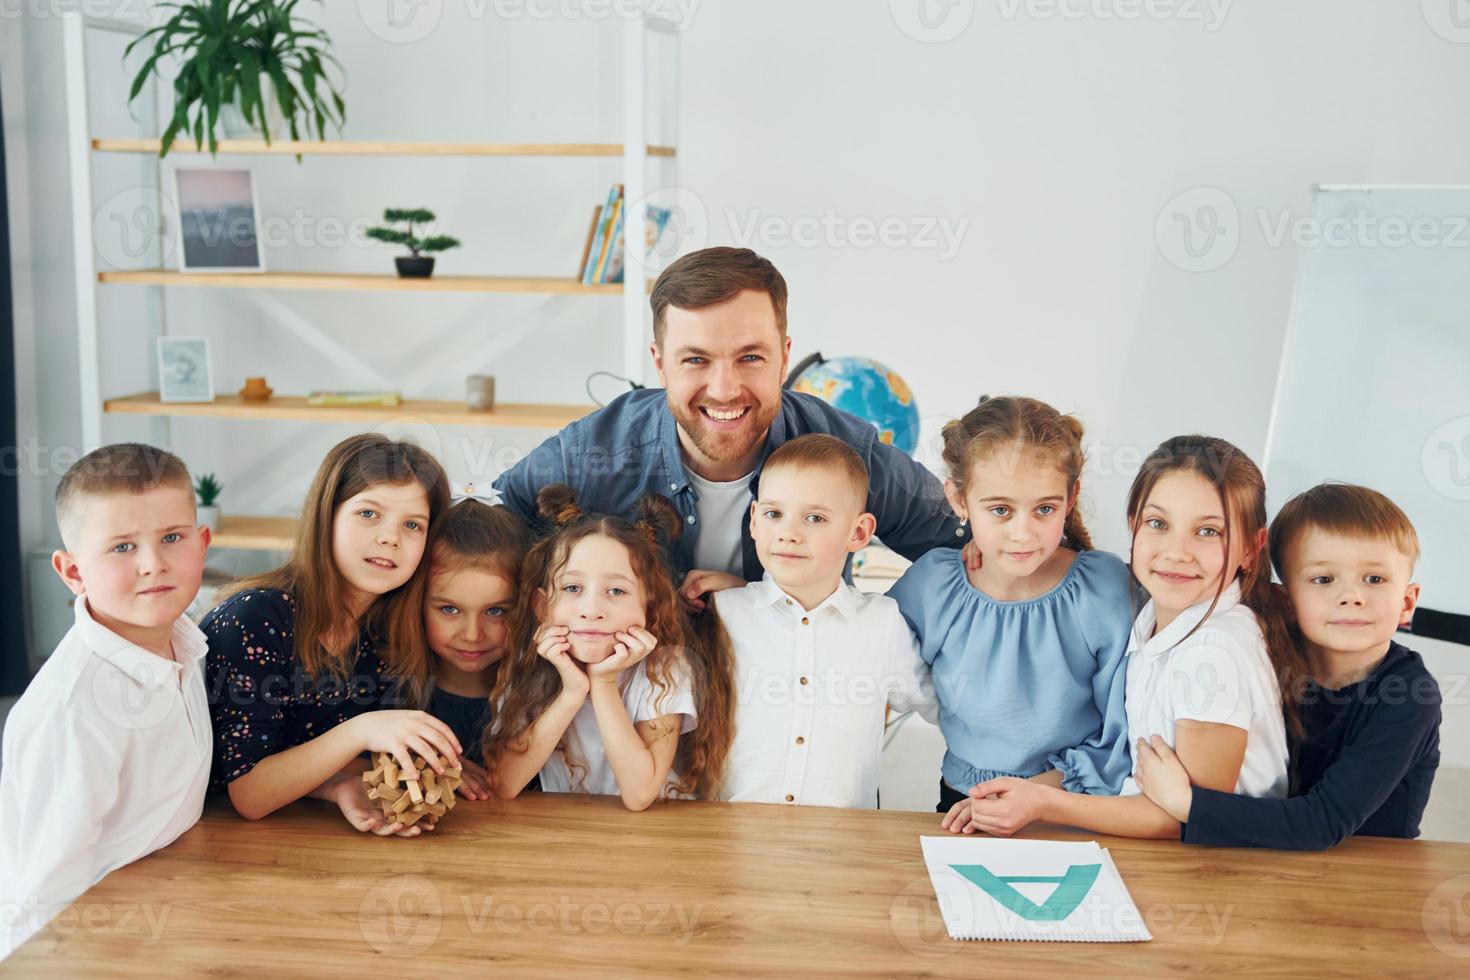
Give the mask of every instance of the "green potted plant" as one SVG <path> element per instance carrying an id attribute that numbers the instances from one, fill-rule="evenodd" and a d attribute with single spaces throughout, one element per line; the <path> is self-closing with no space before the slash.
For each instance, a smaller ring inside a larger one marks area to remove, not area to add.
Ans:
<path id="1" fill-rule="evenodd" d="M 406 225 L 406 230 L 381 226 L 369 228 L 366 233 L 370 238 L 383 242 L 408 246 L 411 255 L 395 257 L 398 276 L 405 278 L 426 278 L 432 275 L 435 259 L 429 253 L 443 251 L 460 245 L 458 239 L 445 235 L 420 237 L 416 234 L 415 225 L 423 225 L 435 221 L 435 213 L 425 209 L 407 209 L 389 208 L 384 211 L 384 222 Z"/>
<path id="2" fill-rule="evenodd" d="M 197 513 L 199 522 L 214 532 L 218 531 L 222 512 L 216 503 L 223 488 L 213 473 L 200 475 L 196 483 L 194 489 L 198 499 Z"/>
<path id="3" fill-rule="evenodd" d="M 341 65 L 331 52 L 329 35 L 293 14 L 299 0 L 186 0 L 160 5 L 160 9 L 173 11 L 166 21 L 143 34 L 126 48 L 124 58 L 145 42 L 152 42 L 152 50 L 133 80 L 128 102 L 135 100 L 151 76 L 160 75 L 159 66 L 164 58 L 177 59 L 180 71 L 172 83 L 174 94 L 173 114 L 162 136 L 160 156 L 166 155 L 176 135 L 192 136 L 199 150 L 207 140 L 211 154 L 218 152 L 217 129 L 237 113 L 250 131 L 258 132 L 269 144 L 273 122 L 277 130 L 284 128 L 295 141 L 315 130 L 318 139 L 325 139 L 328 122 L 340 131 L 346 117 L 340 84 L 329 73 L 329 68 L 342 75 Z"/>

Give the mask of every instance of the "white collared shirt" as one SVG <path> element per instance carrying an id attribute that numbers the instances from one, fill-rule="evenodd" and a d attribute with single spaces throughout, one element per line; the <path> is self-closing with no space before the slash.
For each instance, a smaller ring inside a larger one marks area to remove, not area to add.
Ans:
<path id="1" fill-rule="evenodd" d="M 82 597 L 75 604 L 75 623 L 29 685 L 7 718 L 0 757 L 0 957 L 7 955 L 106 874 L 172 842 L 200 818 L 212 759 L 212 739 L 203 671 L 205 635 L 184 616 L 172 625 L 173 662 L 140 648 L 94 621 Z"/>
<path id="2" fill-rule="evenodd" d="M 1239 727 L 1247 732 L 1245 755 L 1234 792 L 1245 796 L 1285 798 L 1288 785 L 1288 751 L 1279 685 L 1255 613 L 1241 602 L 1240 584 L 1234 583 L 1222 594 L 1212 614 L 1205 620 L 1213 595 L 1188 608 L 1155 636 L 1155 604 L 1151 599 L 1135 620 L 1127 650 L 1126 701 L 1130 754 L 1134 756 L 1137 739 L 1159 734 L 1172 746 L 1176 744 L 1175 721 L 1185 719 Z M 1135 795 L 1140 791 L 1131 776 L 1125 782 L 1121 795 Z"/>
<path id="3" fill-rule="evenodd" d="M 762 581 L 714 594 L 715 604 L 733 644 L 737 689 L 736 726 L 722 797 L 730 801 L 876 808 L 887 706 L 899 711 L 916 710 L 933 723 L 937 720 L 937 701 L 928 668 L 919 655 L 918 645 L 895 601 L 883 595 L 865 594 L 845 583 L 809 613 L 767 575 Z"/>

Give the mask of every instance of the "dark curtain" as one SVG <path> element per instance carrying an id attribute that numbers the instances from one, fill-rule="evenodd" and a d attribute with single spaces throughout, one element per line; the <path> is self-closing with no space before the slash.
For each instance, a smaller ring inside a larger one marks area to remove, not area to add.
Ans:
<path id="1" fill-rule="evenodd" d="M 29 677 L 23 614 L 23 568 L 19 532 L 18 470 L 20 457 L 17 449 L 14 332 L 11 290 L 11 261 L 6 189 L 5 154 L 3 127 L 3 93 L 0 93 L 0 695 L 20 693 Z"/>

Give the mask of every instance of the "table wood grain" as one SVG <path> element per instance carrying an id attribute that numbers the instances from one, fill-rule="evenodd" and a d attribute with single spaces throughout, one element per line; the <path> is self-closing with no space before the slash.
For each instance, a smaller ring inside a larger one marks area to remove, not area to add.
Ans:
<path id="1" fill-rule="evenodd" d="M 357 834 L 326 804 L 305 800 L 257 823 L 244 822 L 219 800 L 176 844 L 108 876 L 0 966 L 5 976 L 380 976 L 557 975 L 1008 976 L 1271 973 L 1298 976 L 1470 974 L 1470 845 L 1357 838 L 1325 854 L 1189 847 L 1173 842 L 1116 839 L 1053 827 L 1032 827 L 1026 836 L 1098 842 L 1112 849 L 1115 862 L 1155 939 L 1131 944 L 956 942 L 946 937 L 921 855 L 919 836 L 940 833 L 936 814 L 704 803 L 668 803 L 630 814 L 615 799 L 530 793 L 513 802 L 461 803 L 433 833 L 417 839 L 385 839 Z"/>

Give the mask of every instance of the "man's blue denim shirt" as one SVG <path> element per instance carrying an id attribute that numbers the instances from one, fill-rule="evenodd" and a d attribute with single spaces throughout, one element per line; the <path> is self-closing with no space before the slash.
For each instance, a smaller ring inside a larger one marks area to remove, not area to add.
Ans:
<path id="1" fill-rule="evenodd" d="M 695 491 L 690 484 L 675 423 L 663 389 L 642 389 L 627 393 L 605 407 L 561 430 L 494 481 L 509 508 L 536 524 L 535 494 L 547 484 L 564 483 L 574 488 L 579 505 L 590 511 L 631 517 L 637 514 L 640 496 L 650 490 L 669 497 L 685 520 L 685 530 L 670 557 L 677 580 L 690 570 L 699 533 Z M 873 425 L 803 393 L 784 391 L 751 485 L 754 493 L 765 458 L 786 441 L 808 433 L 827 433 L 843 439 L 861 455 L 870 473 L 867 509 L 876 516 L 877 534 L 883 544 L 913 561 L 934 547 L 961 547 L 970 537 L 946 501 L 940 480 L 904 452 L 880 441 Z M 742 529 L 744 578 L 759 581 L 763 572 L 751 537 L 748 511 Z"/>

